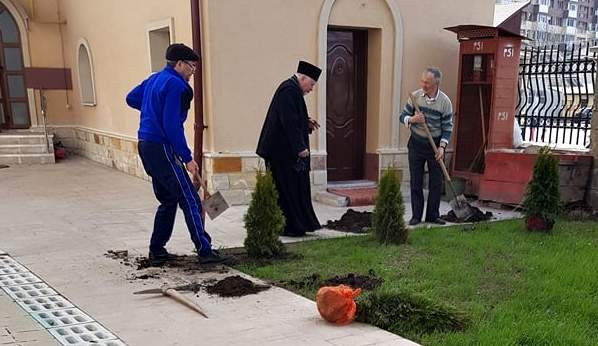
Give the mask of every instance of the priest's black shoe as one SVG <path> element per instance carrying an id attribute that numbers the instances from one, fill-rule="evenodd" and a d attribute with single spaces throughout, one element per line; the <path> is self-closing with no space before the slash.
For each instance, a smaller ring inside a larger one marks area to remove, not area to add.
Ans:
<path id="1" fill-rule="evenodd" d="M 407 223 L 411 226 L 414 226 L 420 223 L 421 221 L 417 219 L 413 218 Z"/>
<path id="2" fill-rule="evenodd" d="M 430 223 L 440 225 L 445 225 L 446 223 L 445 221 L 439 218 L 432 220 L 426 220 L 427 223 Z"/>

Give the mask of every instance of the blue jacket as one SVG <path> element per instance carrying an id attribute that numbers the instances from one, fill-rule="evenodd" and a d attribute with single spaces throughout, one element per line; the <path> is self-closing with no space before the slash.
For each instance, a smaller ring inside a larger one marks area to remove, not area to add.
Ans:
<path id="1" fill-rule="evenodd" d="M 164 69 L 150 76 L 128 93 L 126 100 L 127 104 L 131 107 L 141 111 L 140 120 L 140 126 L 138 132 L 138 139 L 157 143 L 170 145 L 182 161 L 186 163 L 192 160 L 191 152 L 187 145 L 184 130 L 184 125 L 193 95 L 193 91 L 187 82 L 171 66 L 166 66 Z"/>

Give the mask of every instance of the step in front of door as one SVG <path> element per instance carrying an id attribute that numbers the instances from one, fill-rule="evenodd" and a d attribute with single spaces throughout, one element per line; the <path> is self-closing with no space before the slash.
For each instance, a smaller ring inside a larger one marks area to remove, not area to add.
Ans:
<path id="1" fill-rule="evenodd" d="M 52 151 L 52 147 L 48 148 L 46 142 L 41 144 L 0 144 L 0 155 L 9 154 L 46 154 Z"/>
<path id="2" fill-rule="evenodd" d="M 0 154 L 0 164 L 10 165 L 13 164 L 54 164 L 55 160 L 54 153 L 44 153 L 40 154 Z"/>

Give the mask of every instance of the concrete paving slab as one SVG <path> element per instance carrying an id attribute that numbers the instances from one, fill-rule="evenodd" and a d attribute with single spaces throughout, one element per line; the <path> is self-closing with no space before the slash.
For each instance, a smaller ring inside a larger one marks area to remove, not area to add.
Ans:
<path id="1" fill-rule="evenodd" d="M 0 201 L 0 217 L 3 221 L 1 247 L 54 289 L 129 345 L 196 345 L 200 339 L 202 344 L 225 345 L 379 345 L 409 345 L 405 339 L 371 326 L 356 323 L 340 328 L 324 322 L 318 315 L 314 302 L 279 288 L 272 288 L 259 294 L 238 298 L 222 298 L 210 296 L 201 290 L 197 295 L 187 294 L 207 310 L 210 318 L 206 319 L 166 297 L 145 297 L 132 295 L 137 290 L 159 287 L 165 283 L 173 284 L 221 278 L 227 274 L 207 273 L 181 274 L 169 271 L 158 279 L 130 280 L 133 269 L 103 255 L 108 250 L 126 249 L 133 256 L 146 254 L 153 223 L 153 214 L 157 206 L 150 183 L 81 158 L 73 157 L 54 166 L 15 166 L 0 172 L 3 197 Z M 235 206 L 215 220 L 208 220 L 205 225 L 213 238 L 216 247 L 240 247 L 246 235 L 242 221 L 247 206 Z M 191 255 L 192 247 L 182 213 L 178 212 L 173 236 L 168 246 L 170 252 Z M 0 322 L 30 317 L 0 289 Z M 322 224 L 339 218 L 348 210 L 315 203 L 316 212 Z M 341 232 L 323 230 L 304 238 L 282 238 L 285 243 L 348 235 Z M 42 335 L 21 336 L 22 343 L 39 344 Z M 500 212 L 499 218 L 517 217 L 516 213 Z M 46 345 L 56 344 L 46 331 L 42 331 L 49 341 Z M 448 205 L 444 202 L 441 207 L 443 212 L 448 211 Z M 374 207 L 357 207 L 360 212 Z M 408 205 L 406 219 L 410 217 Z"/>

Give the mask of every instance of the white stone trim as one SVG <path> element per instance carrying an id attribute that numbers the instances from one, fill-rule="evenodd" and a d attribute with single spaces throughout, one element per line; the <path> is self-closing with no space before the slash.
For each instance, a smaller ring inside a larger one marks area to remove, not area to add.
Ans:
<path id="1" fill-rule="evenodd" d="M 402 74 L 403 52 L 403 23 L 401 14 L 398 6 L 394 0 L 385 0 L 391 12 L 393 19 L 395 35 L 394 42 L 394 63 L 393 70 L 392 111 L 391 118 L 392 126 L 390 127 L 391 133 L 391 147 L 399 149 L 399 126 L 398 115 L 400 108 L 400 102 Z M 327 60 L 327 37 L 329 18 L 334 4 L 336 0 L 326 0 L 322 6 L 320 14 L 318 29 L 318 65 L 323 71 L 319 81 L 317 104 L 318 120 L 321 125 L 322 129 L 321 133 L 326 133 L 326 82 Z M 318 137 L 318 150 L 326 152 L 326 136 L 323 135 Z"/>
<path id="2" fill-rule="evenodd" d="M 95 75 L 93 59 L 92 51 L 88 42 L 85 38 L 79 38 L 76 46 L 75 59 L 76 64 L 77 68 L 77 72 L 79 95 L 80 101 L 83 106 L 88 106 L 92 107 L 97 105 L 97 100 L 95 82 Z M 90 66 L 90 72 L 92 96 L 92 102 L 86 102 L 83 99 L 82 89 L 81 68 L 79 65 L 79 55 L 81 45 L 85 48 L 88 58 Z"/>
<path id="3" fill-rule="evenodd" d="M 230 152 L 204 152 L 203 157 L 208 159 L 215 158 L 237 157 L 246 158 L 258 158 L 258 156 L 255 152 L 245 151 L 240 151 L 236 152 L 232 151 Z M 326 151 L 313 151 L 309 154 L 312 156 L 327 156 Z"/>

